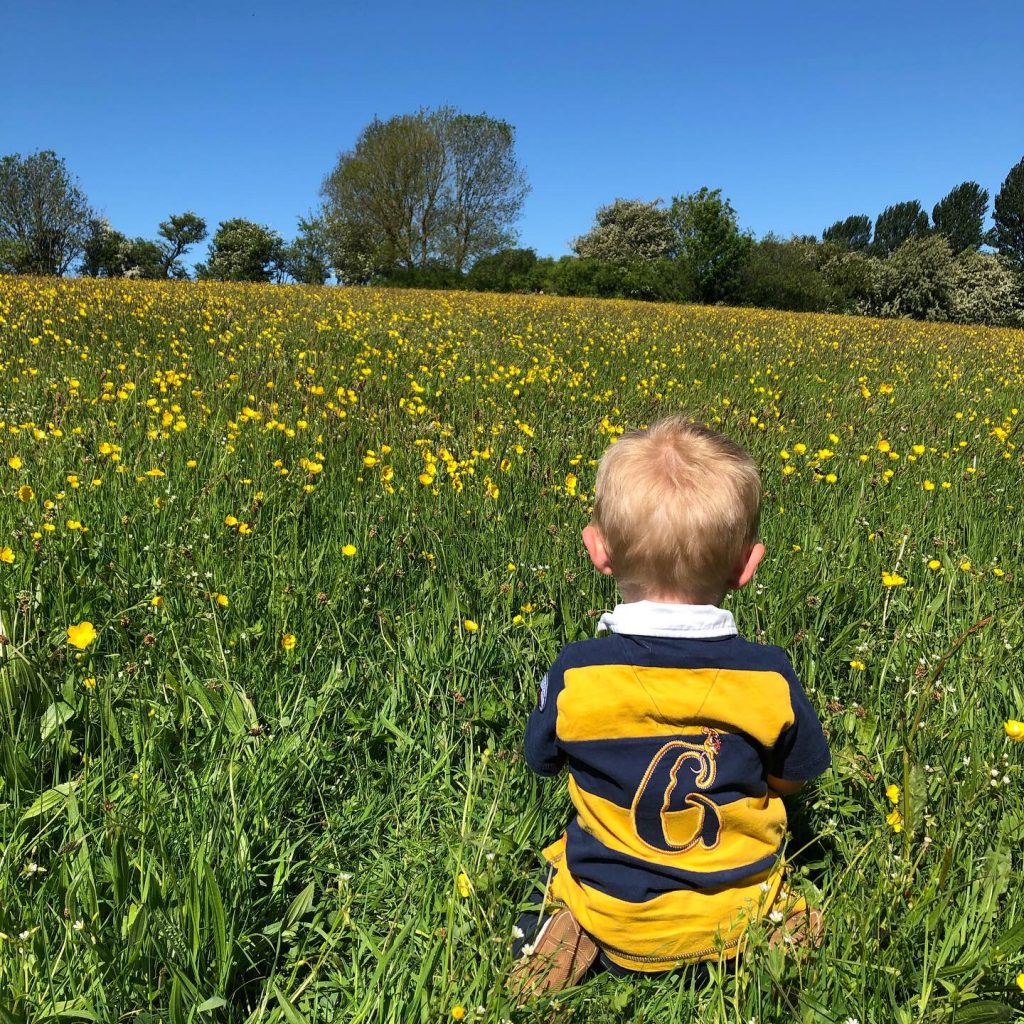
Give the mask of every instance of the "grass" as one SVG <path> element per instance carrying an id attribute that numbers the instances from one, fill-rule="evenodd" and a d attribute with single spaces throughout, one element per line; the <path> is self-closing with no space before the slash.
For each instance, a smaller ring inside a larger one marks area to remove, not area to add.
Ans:
<path id="1" fill-rule="evenodd" d="M 0 1021 L 350 1022 L 467 1020 L 949 1022 L 1012 1020 L 1022 1016 L 1022 748 L 1003 729 L 1022 714 L 1022 460 L 1017 423 L 1024 393 L 1022 332 L 721 309 L 445 293 L 3 279 L 0 291 L 0 783 Z M 826 910 L 826 945 L 801 959 L 769 950 L 758 935 L 738 970 L 697 986 L 684 975 L 628 981 L 597 977 L 557 1001 L 513 1011 L 501 991 L 517 907 L 570 810 L 563 782 L 532 778 L 519 753 L 537 681 L 563 642 L 592 635 L 598 611 L 616 602 L 612 585 L 588 568 L 578 535 L 587 518 L 596 458 L 620 431 L 682 407 L 746 444 L 763 468 L 765 560 L 753 585 L 729 597 L 742 634 L 785 646 L 829 734 L 835 768 L 790 806 L 797 884 Z M 67 630 L 86 620 L 97 637 L 78 649 Z"/>

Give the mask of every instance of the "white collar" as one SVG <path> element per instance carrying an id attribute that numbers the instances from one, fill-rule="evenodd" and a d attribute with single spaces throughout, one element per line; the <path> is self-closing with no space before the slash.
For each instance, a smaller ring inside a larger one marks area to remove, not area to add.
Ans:
<path id="1" fill-rule="evenodd" d="M 606 629 L 616 633 L 660 637 L 705 638 L 730 636 L 738 633 L 733 615 L 729 610 L 708 604 L 689 604 L 667 603 L 643 600 L 617 604 L 613 611 L 604 613 L 598 623 L 597 630 Z"/>

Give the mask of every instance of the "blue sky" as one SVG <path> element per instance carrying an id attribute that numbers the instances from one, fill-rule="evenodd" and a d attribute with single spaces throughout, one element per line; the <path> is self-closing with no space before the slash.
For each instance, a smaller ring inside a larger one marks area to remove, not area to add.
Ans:
<path id="1" fill-rule="evenodd" d="M 516 127 L 518 155 L 532 186 L 519 226 L 520 243 L 557 257 L 591 225 L 596 208 L 618 197 L 663 199 L 704 186 L 720 187 L 753 233 L 813 233 L 850 212 L 874 215 L 891 202 L 919 197 L 927 208 L 963 179 L 977 180 L 994 195 L 1010 167 L 1024 156 L 1024 5 L 1015 2 L 830 4 L 794 2 L 636 3 L 391 3 L 232 2 L 115 3 L 96 0 L 0 1 L 0 154 L 50 148 L 65 158 L 90 200 L 122 232 L 152 237 L 166 215 L 192 208 L 210 223 L 241 215 L 293 236 L 297 217 L 316 206 L 321 180 L 370 119 L 442 104 L 503 118 Z"/>

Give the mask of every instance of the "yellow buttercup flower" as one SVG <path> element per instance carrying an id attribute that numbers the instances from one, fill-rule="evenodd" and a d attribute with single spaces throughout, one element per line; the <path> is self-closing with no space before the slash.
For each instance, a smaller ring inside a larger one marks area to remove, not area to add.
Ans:
<path id="1" fill-rule="evenodd" d="M 160 609 L 164 607 L 164 598 L 160 595 L 156 595 L 152 597 L 150 604 L 155 608 Z"/>
<path id="2" fill-rule="evenodd" d="M 0 562 L 10 564 L 15 561 L 15 556 L 13 550 L 9 546 L 0 547 Z"/>
<path id="3" fill-rule="evenodd" d="M 23 465 L 21 458 L 17 456 L 11 456 L 8 460 L 8 464 L 10 468 L 17 471 L 21 469 Z"/>
<path id="4" fill-rule="evenodd" d="M 284 633 L 281 639 L 281 644 L 284 649 L 290 651 L 294 649 L 296 645 L 296 638 L 294 634 L 288 633 Z"/>
<path id="5" fill-rule="evenodd" d="M 355 556 L 357 552 L 357 547 L 353 544 L 349 543 L 344 545 L 341 549 L 342 554 L 347 557 L 351 557 Z"/>
<path id="6" fill-rule="evenodd" d="M 470 619 L 463 619 L 463 628 L 468 632 L 475 632 L 479 630 L 479 624 Z"/>
<path id="7" fill-rule="evenodd" d="M 886 795 L 890 802 L 894 804 L 894 805 L 898 803 L 900 798 L 900 787 L 895 784 L 890 784 L 886 790 Z"/>
<path id="8" fill-rule="evenodd" d="M 882 572 L 882 585 L 888 588 L 895 587 L 903 585 L 907 582 L 905 578 L 898 574 L 885 571 Z"/>
<path id="9" fill-rule="evenodd" d="M 941 564 L 940 560 L 936 559 L 932 559 L 927 563 L 929 569 L 933 571 L 937 570 L 941 568 Z"/>
<path id="10" fill-rule="evenodd" d="M 74 646 L 79 649 L 84 649 L 90 645 L 95 639 L 97 635 L 96 631 L 92 623 L 87 620 L 83 620 L 77 624 L 67 627 L 67 633 L 68 641 Z"/>
<path id="11" fill-rule="evenodd" d="M 1004 724 L 1004 729 L 1007 735 L 1012 741 L 1017 742 L 1024 740 L 1024 722 L 1013 720 L 1007 720 Z"/>
<path id="12" fill-rule="evenodd" d="M 472 885 L 469 878 L 464 872 L 460 872 L 457 878 L 457 884 L 459 893 L 462 898 L 468 898 L 472 891 Z"/>
<path id="13" fill-rule="evenodd" d="M 17 496 L 21 502 L 26 502 L 30 501 L 34 498 L 35 493 L 32 487 L 28 485 L 21 485 L 17 491 Z"/>

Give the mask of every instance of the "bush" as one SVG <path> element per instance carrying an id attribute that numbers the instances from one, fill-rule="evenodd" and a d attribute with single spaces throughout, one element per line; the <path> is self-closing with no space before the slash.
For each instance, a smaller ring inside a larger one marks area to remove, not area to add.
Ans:
<path id="1" fill-rule="evenodd" d="M 870 310 L 878 316 L 927 320 L 949 320 L 954 280 L 952 252 L 948 241 L 939 234 L 917 238 L 911 238 L 901 244 L 890 258 L 878 264 Z"/>
<path id="2" fill-rule="evenodd" d="M 869 312 L 872 305 L 876 279 L 879 272 L 880 261 L 860 251 L 839 251 L 825 245 L 822 249 L 832 249 L 831 254 L 825 256 L 821 271 L 828 284 L 831 296 L 830 312 L 855 314 Z"/>
<path id="3" fill-rule="evenodd" d="M 832 306 L 832 288 L 819 266 L 823 247 L 811 241 L 792 239 L 785 241 L 770 235 L 753 246 L 749 256 L 739 272 L 735 288 L 736 300 L 742 304 L 750 304 L 761 307 L 797 311 L 824 311 Z"/>
<path id="4" fill-rule="evenodd" d="M 695 296 L 695 286 L 689 266 L 679 259 L 663 259 L 653 261 L 637 262 L 624 266 L 619 293 L 622 297 L 641 300 L 675 302 L 691 302 Z"/>
<path id="5" fill-rule="evenodd" d="M 434 290 L 457 289 L 465 286 L 464 275 L 448 266 L 438 263 L 430 263 L 421 267 L 398 268 L 374 278 L 372 283 L 390 287 L 430 289 Z"/>
<path id="6" fill-rule="evenodd" d="M 543 290 L 564 296 L 589 297 L 619 297 L 624 268 L 595 259 L 564 256 L 552 264 L 546 276 L 546 286 Z"/>
<path id="7" fill-rule="evenodd" d="M 540 290 L 564 296 L 636 299 L 640 300 L 681 302 L 692 301 L 694 294 L 694 284 L 689 268 L 682 260 L 637 261 L 630 263 L 614 263 L 602 260 L 565 256 L 556 261 L 538 261 L 535 282 Z"/>
<path id="8" fill-rule="evenodd" d="M 953 265 L 953 281 L 950 293 L 949 315 L 951 320 L 961 323 L 977 323 L 998 326 L 1024 326 L 1024 286 L 1004 257 L 967 250 L 955 259 Z"/>
<path id="9" fill-rule="evenodd" d="M 506 249 L 492 255 L 482 257 L 475 263 L 466 276 L 464 285 L 471 290 L 501 292 L 527 292 L 533 290 L 534 274 L 538 262 L 535 250 L 529 249 Z"/>

